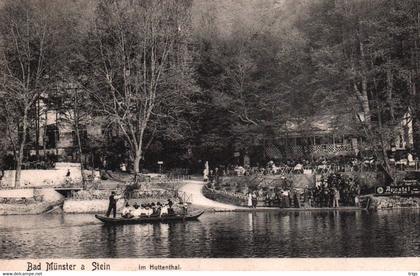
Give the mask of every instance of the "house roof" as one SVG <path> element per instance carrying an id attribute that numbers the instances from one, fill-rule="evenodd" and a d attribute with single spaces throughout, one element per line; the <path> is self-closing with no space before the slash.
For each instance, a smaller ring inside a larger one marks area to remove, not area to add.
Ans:
<path id="1" fill-rule="evenodd" d="M 289 136 L 318 135 L 329 133 L 346 134 L 353 134 L 358 127 L 356 119 L 354 115 L 350 113 L 345 113 L 343 114 L 326 114 L 316 115 L 308 117 L 302 118 L 296 118 L 289 120 L 285 123 L 284 127 L 278 130 L 280 136 L 286 134 Z"/>

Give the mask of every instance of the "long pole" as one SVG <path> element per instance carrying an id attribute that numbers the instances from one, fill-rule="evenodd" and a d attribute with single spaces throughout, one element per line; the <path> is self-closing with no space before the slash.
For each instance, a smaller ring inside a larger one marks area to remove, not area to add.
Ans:
<path id="1" fill-rule="evenodd" d="M 61 102 L 58 98 L 58 85 L 56 88 L 56 98 L 58 100 L 57 107 L 55 113 L 55 119 L 56 127 L 54 131 L 55 135 L 54 136 L 55 144 L 56 156 L 58 159 L 58 153 L 59 155 L 58 148 L 59 132 L 58 117 L 58 113 L 61 108 Z M 46 125 L 48 122 L 48 118 L 46 118 Z"/>
<path id="2" fill-rule="evenodd" d="M 36 106 L 36 121 L 35 119 L 36 127 L 36 144 L 35 142 L 36 156 L 38 162 L 39 160 L 39 148 L 40 130 L 40 97 L 38 92 L 38 94 Z"/>

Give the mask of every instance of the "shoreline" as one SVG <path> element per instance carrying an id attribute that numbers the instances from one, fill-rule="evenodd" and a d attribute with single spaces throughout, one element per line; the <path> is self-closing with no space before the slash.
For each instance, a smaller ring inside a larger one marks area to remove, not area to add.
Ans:
<path id="1" fill-rule="evenodd" d="M 189 209 L 194 211 L 199 209 L 204 211 L 206 213 L 252 213 L 259 212 L 257 213 L 268 212 L 286 213 L 305 212 L 345 212 L 364 211 L 368 212 L 373 211 L 375 212 L 397 210 L 419 210 L 420 208 L 412 206 L 408 207 L 395 207 L 391 208 L 369 209 L 357 207 L 342 207 L 334 208 L 330 207 L 298 208 L 288 208 L 266 207 L 231 209 L 220 209 L 191 204 Z M 96 210 L 74 211 L 64 211 L 62 206 L 58 206 L 57 203 L 49 205 L 43 204 L 42 205 L 42 212 L 26 211 L 31 209 L 31 205 L 26 205 L 25 212 L 3 212 L 0 216 L 8 216 L 15 215 L 13 216 L 36 215 L 67 214 L 71 215 L 80 214 L 92 215 L 105 213 L 107 210 Z M 118 213 L 122 207 L 116 209 Z M 41 204 L 36 204 L 39 208 Z"/>
<path id="2" fill-rule="evenodd" d="M 396 207 L 392 208 L 372 209 L 368 209 L 353 207 L 347 207 L 331 208 L 327 207 L 323 208 L 273 208 L 265 207 L 229 210 L 225 209 L 214 209 L 206 207 L 202 208 L 199 206 L 194 206 L 194 210 L 200 209 L 207 213 L 262 213 L 266 212 L 275 213 L 292 213 L 315 212 L 351 212 L 360 211 L 373 212 L 390 211 L 413 210 L 420 210 L 420 207 Z M 64 215 L 88 215 L 103 214 L 106 212 L 98 211 L 72 212 L 64 212 L 60 207 L 58 212 L 56 207 L 43 207 L 44 212 L 39 213 L 35 212 L 19 213 L 14 213 L 0 214 L 0 217 L 5 216 L 23 216 L 28 215 L 33 216 L 61 214 Z"/>
<path id="3" fill-rule="evenodd" d="M 370 195 L 364 195 L 372 200 L 368 209 L 360 207 L 351 206 L 333 207 L 318 207 L 286 208 L 262 206 L 254 208 L 250 208 L 246 206 L 238 206 L 221 202 L 207 198 L 203 193 L 202 189 L 206 182 L 196 180 L 186 180 L 178 190 L 188 195 L 188 199 L 183 199 L 190 205 L 190 209 L 200 209 L 210 213 L 237 212 L 325 212 L 338 211 L 342 212 L 349 211 L 369 211 L 415 209 L 420 209 L 420 197 L 399 197 L 397 196 L 389 197 Z M 9 203 L 0 203 L 0 216 L 13 215 L 36 215 L 56 213 L 71 214 L 96 214 L 105 213 L 107 209 L 108 203 L 108 199 L 88 199 L 84 200 L 68 198 L 64 198 L 50 188 L 38 189 L 35 194 L 42 194 L 45 201 L 27 204 Z M 121 200 L 119 202 L 117 212 L 122 208 Z M 14 195 L 15 198 L 19 198 L 23 194 Z M 148 200 L 147 199 L 132 199 L 135 200 Z"/>

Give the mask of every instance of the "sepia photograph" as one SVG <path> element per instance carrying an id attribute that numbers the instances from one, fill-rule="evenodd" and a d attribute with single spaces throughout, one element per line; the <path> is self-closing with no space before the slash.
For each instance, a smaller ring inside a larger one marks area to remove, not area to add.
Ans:
<path id="1" fill-rule="evenodd" d="M 0 0 L 0 261 L 20 260 L 24 271 L 83 270 L 84 266 L 67 260 L 89 260 L 89 270 L 114 270 L 110 262 L 125 259 L 161 259 L 162 263 L 134 263 L 137 270 L 185 270 L 176 259 L 215 259 L 223 262 L 222 271 L 240 260 L 249 270 L 253 261 L 335 258 L 339 261 L 361 258 L 420 258 L 420 74 L 420 0 L 26 0 Z"/>

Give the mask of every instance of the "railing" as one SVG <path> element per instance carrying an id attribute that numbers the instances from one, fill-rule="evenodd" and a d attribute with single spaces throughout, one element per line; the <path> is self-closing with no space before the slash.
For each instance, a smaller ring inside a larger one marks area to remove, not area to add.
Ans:
<path id="1" fill-rule="evenodd" d="M 152 182 L 156 182 L 167 183 L 179 182 L 191 179 L 191 176 L 187 175 L 174 175 L 168 174 L 170 175 L 163 175 L 163 176 L 159 178 L 151 179 Z"/>
<path id="2" fill-rule="evenodd" d="M 53 169 L 54 167 L 54 162 L 40 161 L 35 161 L 31 162 L 26 162 L 22 163 L 22 168 L 23 170 L 32 169 Z"/>
<path id="3" fill-rule="evenodd" d="M 182 191 L 177 190 L 176 193 L 176 197 L 180 199 L 181 202 L 186 203 L 192 203 L 192 194 L 187 193 Z"/>
<path id="4" fill-rule="evenodd" d="M 353 152 L 353 148 L 351 144 L 321 144 L 317 145 L 309 145 L 305 147 L 306 146 L 296 145 L 291 145 L 287 146 L 286 150 L 288 153 L 293 155 L 297 157 L 303 156 L 305 153 L 310 154 L 318 155 L 322 154 L 324 155 L 340 153 L 348 153 Z"/>
<path id="5" fill-rule="evenodd" d="M 346 152 L 352 152 L 353 150 L 352 145 L 350 144 L 323 144 L 321 145 L 314 145 L 310 146 L 310 151 L 313 153 L 327 153 Z"/>

